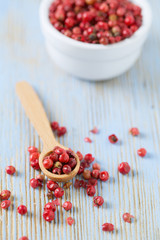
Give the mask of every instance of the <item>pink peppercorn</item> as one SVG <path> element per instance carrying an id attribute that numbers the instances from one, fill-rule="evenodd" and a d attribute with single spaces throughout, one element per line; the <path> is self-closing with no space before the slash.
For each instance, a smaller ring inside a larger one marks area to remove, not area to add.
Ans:
<path id="1" fill-rule="evenodd" d="M 58 198 L 52 201 L 54 205 L 55 204 L 57 206 L 61 205 L 60 204 L 60 202 Z"/>
<path id="2" fill-rule="evenodd" d="M 82 174 L 84 171 L 84 167 L 80 165 L 78 173 L 78 175 Z"/>
<path id="3" fill-rule="evenodd" d="M 72 168 L 72 169 L 76 166 L 77 162 L 75 158 L 70 158 L 67 164 Z"/>
<path id="4" fill-rule="evenodd" d="M 69 217 L 65 220 L 67 220 L 68 225 L 70 225 L 70 226 L 75 223 L 75 220 L 71 217 Z"/>
<path id="5" fill-rule="evenodd" d="M 64 194 L 64 190 L 60 187 L 59 187 L 55 189 L 54 194 L 56 198 L 61 198 Z"/>
<path id="6" fill-rule="evenodd" d="M 96 191 L 94 186 L 88 186 L 87 189 L 87 195 L 92 197 L 93 196 L 95 195 Z"/>
<path id="7" fill-rule="evenodd" d="M 128 174 L 130 171 L 130 167 L 128 163 L 127 162 L 123 162 L 119 164 L 118 169 L 119 172 L 124 175 Z"/>
<path id="8" fill-rule="evenodd" d="M 114 230 L 114 225 L 110 223 L 104 223 L 102 226 L 102 230 L 105 231 L 109 231 L 110 232 Z"/>
<path id="9" fill-rule="evenodd" d="M 6 209 L 11 205 L 11 201 L 9 200 L 5 200 L 1 202 L 1 207 L 2 209 Z"/>
<path id="10" fill-rule="evenodd" d="M 140 133 L 138 128 L 134 127 L 130 129 L 129 128 L 129 133 L 133 136 L 138 136 Z"/>
<path id="11" fill-rule="evenodd" d="M 56 174 L 61 175 L 62 171 L 60 168 L 54 168 L 52 171 L 53 174 Z"/>
<path id="12" fill-rule="evenodd" d="M 80 188 L 80 182 L 77 178 L 74 183 L 74 187 L 77 189 Z"/>
<path id="13" fill-rule="evenodd" d="M 54 203 L 52 202 L 48 202 L 46 205 L 45 203 L 44 210 L 50 210 L 54 212 L 56 211 L 56 207 Z"/>
<path id="14" fill-rule="evenodd" d="M 35 152 L 38 152 L 38 149 L 37 148 L 33 146 L 29 146 L 28 148 L 28 152 L 31 154 Z"/>
<path id="15" fill-rule="evenodd" d="M 84 140 L 85 142 L 92 143 L 92 141 L 89 137 L 85 137 Z"/>
<path id="16" fill-rule="evenodd" d="M 33 152 L 32 154 L 31 152 L 29 159 L 30 157 L 30 161 L 34 161 L 38 159 L 39 159 L 39 152 Z"/>
<path id="17" fill-rule="evenodd" d="M 92 177 L 98 179 L 99 177 L 99 173 L 101 172 L 97 169 L 96 169 L 92 171 L 91 174 Z"/>
<path id="18" fill-rule="evenodd" d="M 99 179 L 102 181 L 107 181 L 109 178 L 109 173 L 107 171 L 103 171 L 99 173 Z"/>
<path id="19" fill-rule="evenodd" d="M 7 174 L 12 175 L 14 174 L 16 170 L 14 166 L 7 166 L 5 170 Z"/>
<path id="20" fill-rule="evenodd" d="M 36 188 L 40 186 L 40 183 L 38 179 L 32 178 L 30 181 L 30 185 L 32 188 Z"/>
<path id="21" fill-rule="evenodd" d="M 43 217 L 46 221 L 51 222 L 53 219 L 54 221 L 55 215 L 55 213 L 51 210 L 44 210 L 43 215 Z"/>
<path id="22" fill-rule="evenodd" d="M 87 186 L 96 186 L 97 184 L 97 179 L 91 178 L 88 180 Z"/>
<path id="23" fill-rule="evenodd" d="M 67 130 L 66 127 L 59 127 L 57 130 L 57 135 L 60 137 L 66 134 Z"/>
<path id="24" fill-rule="evenodd" d="M 71 167 L 68 165 L 64 165 L 62 169 L 63 173 L 65 174 L 69 174 L 71 171 Z"/>
<path id="25" fill-rule="evenodd" d="M 95 159 L 92 155 L 92 154 L 89 153 L 84 156 L 84 160 L 88 163 L 92 163 L 94 160 Z"/>
<path id="26" fill-rule="evenodd" d="M 122 216 L 124 221 L 130 223 L 131 223 L 132 218 L 134 218 L 134 216 L 129 213 L 124 213 L 123 216 Z"/>
<path id="27" fill-rule="evenodd" d="M 78 152 L 76 153 L 80 161 L 84 160 L 83 159 L 83 156 L 81 152 L 80 151 L 76 151 Z"/>
<path id="28" fill-rule="evenodd" d="M 25 236 L 24 236 L 20 238 L 18 239 L 20 240 L 29 240 L 29 238 Z"/>
<path id="29" fill-rule="evenodd" d="M 53 131 L 57 130 L 59 126 L 59 123 L 55 121 L 53 122 L 51 122 L 51 127 Z"/>
<path id="30" fill-rule="evenodd" d="M 69 155 L 66 153 L 64 153 L 59 156 L 59 161 L 62 163 L 67 163 L 69 160 Z"/>
<path id="31" fill-rule="evenodd" d="M 87 180 L 91 178 L 91 171 L 89 170 L 84 170 L 83 174 L 83 178 Z"/>
<path id="32" fill-rule="evenodd" d="M 49 158 L 47 158 L 43 160 L 43 164 L 44 168 L 48 169 L 52 168 L 53 164 L 53 161 Z"/>
<path id="33" fill-rule="evenodd" d="M 59 187 L 58 183 L 55 182 L 51 180 L 48 180 L 47 183 L 47 187 L 50 191 L 54 191 L 55 189 Z"/>
<path id="34" fill-rule="evenodd" d="M 8 190 L 3 190 L 0 194 L 0 199 L 4 200 L 8 200 L 10 198 L 11 192 Z"/>
<path id="35" fill-rule="evenodd" d="M 117 139 L 116 135 L 113 134 L 108 137 L 108 138 L 111 144 L 112 142 L 113 144 L 117 142 L 118 141 L 118 137 Z"/>
<path id="36" fill-rule="evenodd" d="M 43 182 L 45 177 L 44 175 L 40 174 L 36 176 L 36 179 L 41 182 Z"/>
<path id="37" fill-rule="evenodd" d="M 39 162 L 39 160 L 38 159 L 30 161 L 30 164 L 33 169 L 38 170 L 40 169 Z"/>
<path id="38" fill-rule="evenodd" d="M 69 201 L 67 201 L 63 203 L 62 207 L 67 211 L 71 209 L 72 207 L 72 203 Z"/>
<path id="39" fill-rule="evenodd" d="M 94 163 L 92 166 L 93 169 L 96 170 L 94 169 L 100 170 L 100 165 L 98 163 Z"/>
<path id="40" fill-rule="evenodd" d="M 94 206 L 102 206 L 104 202 L 104 201 L 103 197 L 99 196 L 97 196 L 93 198 L 94 204 Z"/>
<path id="41" fill-rule="evenodd" d="M 147 153 L 146 149 L 145 148 L 141 148 L 137 150 L 137 154 L 141 157 L 144 157 Z"/>
<path id="42" fill-rule="evenodd" d="M 20 205 L 17 209 L 18 213 L 22 215 L 25 215 L 27 212 L 27 207 L 24 205 Z"/>
<path id="43" fill-rule="evenodd" d="M 95 127 L 91 130 L 89 131 L 93 133 L 93 134 L 97 134 L 99 131 L 97 127 Z"/>

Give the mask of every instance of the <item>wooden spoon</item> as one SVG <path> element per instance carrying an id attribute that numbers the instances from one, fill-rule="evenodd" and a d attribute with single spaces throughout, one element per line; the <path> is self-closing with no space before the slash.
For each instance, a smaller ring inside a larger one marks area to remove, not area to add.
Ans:
<path id="1" fill-rule="evenodd" d="M 40 101 L 37 95 L 33 89 L 27 82 L 23 81 L 22 82 L 18 82 L 16 85 L 16 91 L 25 110 L 26 114 L 32 123 L 34 127 L 37 131 L 43 142 L 43 150 L 39 158 L 39 164 L 42 171 L 47 177 L 55 181 L 61 182 L 65 182 L 73 178 L 77 173 L 79 169 L 80 163 L 78 156 L 74 153 L 76 158 L 77 164 L 73 171 L 69 174 L 62 174 L 60 175 L 54 174 L 45 169 L 43 165 L 43 158 L 51 152 L 57 146 L 58 146 L 66 150 L 69 148 L 63 146 L 57 142 L 54 136 L 45 112 L 41 102 Z"/>

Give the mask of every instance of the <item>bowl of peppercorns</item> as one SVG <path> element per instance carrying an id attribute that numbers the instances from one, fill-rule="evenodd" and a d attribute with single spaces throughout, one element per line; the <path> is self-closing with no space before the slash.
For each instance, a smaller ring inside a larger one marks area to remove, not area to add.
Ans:
<path id="1" fill-rule="evenodd" d="M 152 15 L 150 6 L 146 0 L 136 0 L 132 1 L 126 0 L 42 0 L 40 7 L 40 19 L 41 27 L 45 40 L 47 50 L 50 56 L 56 64 L 69 73 L 82 79 L 94 81 L 111 79 L 120 75 L 128 70 L 136 61 L 140 55 L 143 46 L 149 32 L 152 20 Z"/>

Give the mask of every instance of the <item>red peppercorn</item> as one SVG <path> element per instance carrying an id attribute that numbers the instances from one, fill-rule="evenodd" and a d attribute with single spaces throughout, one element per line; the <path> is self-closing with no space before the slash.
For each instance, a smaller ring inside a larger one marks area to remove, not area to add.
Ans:
<path id="1" fill-rule="evenodd" d="M 137 152 L 140 157 L 144 157 L 147 153 L 146 149 L 145 148 L 141 148 L 137 150 Z"/>
<path id="2" fill-rule="evenodd" d="M 66 153 L 64 153 L 59 156 L 59 161 L 62 163 L 67 163 L 69 160 L 69 155 Z"/>
<path id="3" fill-rule="evenodd" d="M 120 163 L 118 167 L 118 171 L 124 175 L 129 173 L 130 171 L 130 167 L 128 163 L 127 162 L 124 162 Z"/>
<path id="4" fill-rule="evenodd" d="M 118 137 L 117 139 L 116 135 L 113 134 L 108 137 L 108 138 L 111 144 L 112 142 L 113 144 L 117 142 L 118 142 Z"/>
<path id="5" fill-rule="evenodd" d="M 134 24 L 135 20 L 133 16 L 131 15 L 127 16 L 126 15 L 125 21 L 124 21 L 127 26 L 131 26 L 130 25 Z"/>
<path id="6" fill-rule="evenodd" d="M 43 217 L 46 221 L 51 222 L 53 219 L 54 221 L 55 215 L 55 213 L 51 210 L 44 210 L 43 215 Z"/>
<path id="7" fill-rule="evenodd" d="M 39 160 L 38 159 L 30 161 L 30 164 L 33 169 L 38 170 L 40 169 L 39 162 Z"/>
<path id="8" fill-rule="evenodd" d="M 47 158 L 43 160 L 43 164 L 44 168 L 49 169 L 53 167 L 53 161 L 49 158 Z"/>
<path id="9" fill-rule="evenodd" d="M 77 189 L 80 188 L 80 182 L 77 178 L 74 183 L 74 187 Z"/>
<path id="10" fill-rule="evenodd" d="M 59 126 L 59 123 L 55 121 L 53 122 L 51 122 L 51 127 L 53 131 L 57 130 Z"/>
<path id="11" fill-rule="evenodd" d="M 98 206 L 96 207 L 101 206 L 102 206 L 104 202 L 104 201 L 103 197 L 99 196 L 97 196 L 93 198 L 94 204 L 94 206 Z"/>
<path id="12" fill-rule="evenodd" d="M 109 173 L 107 171 L 103 171 L 99 173 L 99 179 L 102 181 L 107 181 L 109 178 Z"/>
<path id="13" fill-rule="evenodd" d="M 0 194 L 0 199 L 4 200 L 8 200 L 10 198 L 11 192 L 8 190 L 3 190 Z"/>
<path id="14" fill-rule="evenodd" d="M 7 166 L 5 170 L 7 174 L 12 175 L 14 174 L 16 170 L 14 166 Z"/>
<path id="15" fill-rule="evenodd" d="M 92 155 L 92 154 L 89 153 L 84 156 L 84 160 L 88 163 L 92 163 L 94 160 L 95 159 Z"/>
<path id="16" fill-rule="evenodd" d="M 81 165 L 80 165 L 78 173 L 78 175 L 82 174 L 84 171 L 84 167 Z"/>
<path id="17" fill-rule="evenodd" d="M 57 207 L 58 205 L 59 207 L 60 203 L 59 199 L 56 199 L 52 201 Z"/>
<path id="18" fill-rule="evenodd" d="M 20 240 L 29 240 L 29 238 L 25 236 L 24 236 L 20 238 L 18 239 Z"/>
<path id="19" fill-rule="evenodd" d="M 62 171 L 60 168 L 54 168 L 52 171 L 53 174 L 56 174 L 61 175 Z"/>
<path id="20" fill-rule="evenodd" d="M 92 171 L 91 174 L 92 177 L 98 179 L 99 177 L 99 173 L 100 171 L 96 169 Z"/>
<path id="21" fill-rule="evenodd" d="M 65 151 L 65 150 L 59 147 L 56 147 L 53 151 L 58 155 L 60 155 L 64 153 Z"/>
<path id="22" fill-rule="evenodd" d="M 9 200 L 4 200 L 3 202 L 2 200 L 1 207 L 2 209 L 6 209 L 11 205 L 11 201 Z"/>
<path id="23" fill-rule="evenodd" d="M 64 165 L 62 169 L 62 170 L 64 174 L 68 174 L 72 171 L 70 166 L 68 165 Z"/>
<path id="24" fill-rule="evenodd" d="M 39 152 L 33 152 L 32 154 L 31 152 L 29 159 L 30 157 L 30 161 L 34 161 L 38 159 L 39 159 Z"/>
<path id="25" fill-rule="evenodd" d="M 57 129 L 57 133 L 58 137 L 60 137 L 66 134 L 67 130 L 66 127 L 60 127 Z"/>
<path id="26" fill-rule="evenodd" d="M 54 212 L 56 211 L 56 207 L 54 203 L 53 202 L 49 202 L 45 205 L 44 210 L 50 210 Z"/>
<path id="27" fill-rule="evenodd" d="M 97 184 L 97 179 L 91 178 L 88 180 L 87 187 L 90 186 L 96 186 Z"/>
<path id="28" fill-rule="evenodd" d="M 40 174 L 36 176 L 36 179 L 41 182 L 43 182 L 45 177 L 44 175 Z"/>
<path id="29" fill-rule="evenodd" d="M 52 152 L 49 156 L 49 157 L 53 162 L 57 162 L 58 160 L 58 154 L 57 154 L 54 152 Z"/>
<path id="30" fill-rule="evenodd" d="M 117 12 L 117 15 L 121 17 L 122 15 L 123 17 L 126 11 L 127 10 L 123 7 L 120 7 L 118 8 L 116 14 Z"/>
<path id="31" fill-rule="evenodd" d="M 97 134 L 99 131 L 97 127 L 95 127 L 91 130 L 89 131 L 93 133 L 93 134 Z"/>
<path id="32" fill-rule="evenodd" d="M 124 221 L 130 223 L 131 223 L 132 218 L 134 218 L 134 216 L 129 213 L 124 213 L 123 216 L 122 216 Z"/>
<path id="33" fill-rule="evenodd" d="M 81 152 L 80 151 L 76 151 L 78 152 L 76 153 L 80 161 L 84 160 L 83 159 L 83 156 Z"/>
<path id="34" fill-rule="evenodd" d="M 38 152 L 38 149 L 37 148 L 33 146 L 29 146 L 28 148 L 28 152 L 31 154 L 35 152 Z"/>
<path id="35" fill-rule="evenodd" d="M 70 225 L 70 226 L 75 223 L 75 220 L 71 217 L 69 217 L 65 220 L 67 220 L 68 225 Z"/>
<path id="36" fill-rule="evenodd" d="M 92 143 L 92 141 L 89 137 L 85 137 L 84 141 L 90 143 Z"/>
<path id="37" fill-rule="evenodd" d="M 92 166 L 93 170 L 94 169 L 100 170 L 100 165 L 98 163 L 94 163 Z"/>
<path id="38" fill-rule="evenodd" d="M 47 183 L 47 187 L 50 191 L 54 191 L 55 189 L 59 187 L 58 183 L 55 182 L 51 180 L 48 180 Z"/>
<path id="39" fill-rule="evenodd" d="M 131 134 L 133 135 L 131 136 L 138 136 L 140 133 L 138 128 L 134 127 L 130 129 L 129 132 Z"/>
<path id="40" fill-rule="evenodd" d="M 87 180 L 91 178 L 91 171 L 89 170 L 84 170 L 83 174 L 83 178 Z"/>
<path id="41" fill-rule="evenodd" d="M 114 225 L 110 223 L 104 223 L 102 226 L 102 230 L 105 231 L 109 231 L 110 232 L 114 230 Z"/>
<path id="42" fill-rule="evenodd" d="M 95 195 L 96 191 L 94 186 L 88 186 L 87 189 L 87 195 L 92 197 L 93 196 Z"/>
<path id="43" fill-rule="evenodd" d="M 67 164 L 72 168 L 72 169 L 76 166 L 77 162 L 75 158 L 70 158 Z"/>
<path id="44" fill-rule="evenodd" d="M 72 203 L 69 201 L 67 201 L 63 203 L 62 207 L 67 211 L 71 209 L 72 207 Z"/>
<path id="45" fill-rule="evenodd" d="M 40 186 L 40 183 L 38 179 L 32 178 L 30 181 L 30 185 L 32 188 L 36 188 Z"/>
<path id="46" fill-rule="evenodd" d="M 25 215 L 27 212 L 27 207 L 24 205 L 20 205 L 17 209 L 18 213 L 22 215 Z"/>
<path id="47" fill-rule="evenodd" d="M 56 198 L 61 198 L 64 194 L 64 190 L 60 187 L 59 187 L 55 189 L 54 194 Z"/>

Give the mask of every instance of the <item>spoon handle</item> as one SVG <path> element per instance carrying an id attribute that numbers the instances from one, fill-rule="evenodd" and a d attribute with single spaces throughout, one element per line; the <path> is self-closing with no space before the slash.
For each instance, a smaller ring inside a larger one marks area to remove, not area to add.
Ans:
<path id="1" fill-rule="evenodd" d="M 20 99 L 21 103 L 23 106 L 25 110 L 26 114 L 32 123 L 34 127 L 37 131 L 43 142 L 44 146 L 50 149 L 56 145 L 56 139 L 55 139 L 46 114 L 43 107 L 41 102 L 39 98 L 33 89 L 30 84 L 24 81 L 23 81 L 16 83 L 16 92 Z"/>

